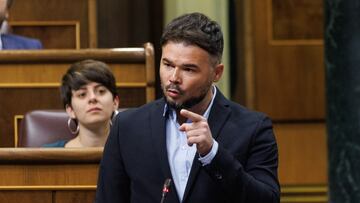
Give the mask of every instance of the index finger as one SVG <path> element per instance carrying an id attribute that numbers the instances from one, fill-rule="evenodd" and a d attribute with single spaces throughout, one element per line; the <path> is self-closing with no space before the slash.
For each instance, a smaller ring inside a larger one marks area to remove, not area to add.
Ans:
<path id="1" fill-rule="evenodd" d="M 197 122 L 207 120 L 202 116 L 200 115 L 185 109 L 182 109 L 180 112 L 181 115 L 189 119 L 193 122 Z"/>

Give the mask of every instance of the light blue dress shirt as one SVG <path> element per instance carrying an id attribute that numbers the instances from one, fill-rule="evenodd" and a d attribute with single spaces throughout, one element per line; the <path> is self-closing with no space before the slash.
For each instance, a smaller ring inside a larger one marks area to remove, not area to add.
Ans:
<path id="1" fill-rule="evenodd" d="M 195 155 L 196 151 L 196 144 L 190 146 L 187 144 L 187 140 L 186 133 L 179 130 L 180 125 L 177 121 L 176 111 L 172 109 L 165 105 L 164 110 L 164 117 L 167 113 L 166 126 L 166 141 L 168 157 L 171 171 L 174 183 L 179 197 L 181 202 L 182 202 L 183 197 L 190 172 Z M 217 152 L 218 147 L 218 143 L 213 139 L 213 145 L 211 150 L 206 156 L 198 158 L 203 166 L 209 164 L 215 156 Z M 207 120 L 216 94 L 216 89 L 213 85 L 213 96 L 211 101 L 208 107 L 203 115 Z M 187 119 L 186 123 L 191 123 L 191 121 Z"/>
<path id="2" fill-rule="evenodd" d="M 0 32 L 0 50 L 4 49 L 3 48 L 2 41 L 2 37 Z"/>

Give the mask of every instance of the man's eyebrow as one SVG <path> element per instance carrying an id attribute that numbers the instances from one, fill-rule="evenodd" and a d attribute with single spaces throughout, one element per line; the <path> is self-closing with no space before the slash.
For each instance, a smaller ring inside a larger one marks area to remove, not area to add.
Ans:
<path id="1" fill-rule="evenodd" d="M 181 65 L 182 67 L 191 68 L 198 68 L 199 66 L 195 64 L 190 63 L 186 63 Z"/>
<path id="2" fill-rule="evenodd" d="M 172 61 L 166 58 L 163 58 L 162 61 L 164 62 L 171 63 L 172 65 Z"/>
<path id="3" fill-rule="evenodd" d="M 180 65 L 181 67 L 190 68 L 196 68 L 200 67 L 196 64 L 190 63 L 185 63 Z M 162 61 L 170 64 L 171 65 L 175 64 L 170 60 L 166 58 L 163 58 Z"/>

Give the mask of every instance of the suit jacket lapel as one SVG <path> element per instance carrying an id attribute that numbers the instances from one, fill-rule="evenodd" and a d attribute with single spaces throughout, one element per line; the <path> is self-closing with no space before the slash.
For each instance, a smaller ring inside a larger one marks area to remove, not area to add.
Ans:
<path id="1" fill-rule="evenodd" d="M 168 159 L 166 142 L 165 117 L 163 116 L 164 106 L 165 104 L 163 99 L 156 101 L 155 106 L 155 108 L 151 109 L 150 117 L 151 127 L 151 134 L 154 146 L 157 151 L 157 153 L 159 160 L 160 166 L 162 170 L 164 177 L 163 176 L 164 183 L 167 178 L 171 178 L 173 180 Z M 179 200 L 176 189 L 174 183 L 171 183 L 170 191 L 167 195 L 166 200 L 169 202 L 179 202 Z M 154 163 L 155 164 L 158 162 Z"/>
<path id="2" fill-rule="evenodd" d="M 217 94 L 215 99 L 208 119 L 208 123 L 212 133 L 213 138 L 214 137 L 215 141 L 219 135 L 221 130 L 228 119 L 231 113 L 231 110 L 227 107 L 229 107 L 228 101 L 222 94 L 218 89 Z"/>
<path id="3" fill-rule="evenodd" d="M 222 128 L 229 117 L 231 112 L 227 107 L 228 107 L 227 100 L 217 88 L 217 91 L 216 96 L 213 103 L 213 104 L 208 120 L 208 124 L 210 128 L 213 138 L 216 140 L 219 135 Z M 196 179 L 201 167 L 201 165 L 200 161 L 198 161 L 199 156 L 197 152 L 196 154 L 193 161 L 193 162 L 190 174 L 185 191 L 183 199 L 183 202 L 185 202 Z"/>
<path id="4" fill-rule="evenodd" d="M 166 144 L 165 125 L 165 119 L 163 115 L 164 105 L 164 103 L 162 99 L 155 104 L 155 108 L 151 109 L 150 119 L 151 125 L 151 134 L 153 142 L 154 146 L 155 144 L 155 149 L 157 149 L 158 156 L 160 160 L 160 164 L 164 175 L 164 178 L 169 178 L 171 177 L 171 173 L 168 160 Z"/>

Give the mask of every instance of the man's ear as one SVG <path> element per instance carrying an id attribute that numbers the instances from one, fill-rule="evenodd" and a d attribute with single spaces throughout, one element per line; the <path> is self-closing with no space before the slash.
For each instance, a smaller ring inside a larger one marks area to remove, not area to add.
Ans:
<path id="1" fill-rule="evenodd" d="M 75 113 L 72 108 L 71 105 L 67 104 L 65 108 L 66 108 L 66 111 L 70 118 L 75 119 L 76 119 L 76 117 Z"/>
<path id="2" fill-rule="evenodd" d="M 214 75 L 213 82 L 218 82 L 220 79 L 223 73 L 224 67 L 224 65 L 222 64 L 218 64 L 214 69 Z"/>

